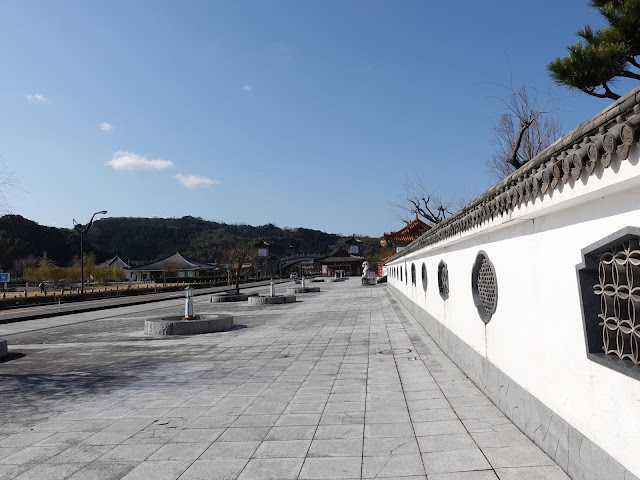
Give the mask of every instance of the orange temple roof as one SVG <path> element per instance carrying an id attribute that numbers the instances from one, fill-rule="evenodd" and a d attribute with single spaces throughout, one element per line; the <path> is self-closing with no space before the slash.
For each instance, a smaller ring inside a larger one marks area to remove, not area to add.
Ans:
<path id="1" fill-rule="evenodd" d="M 410 223 L 400 230 L 393 232 L 383 234 L 383 237 L 380 243 L 383 247 L 400 244 L 409 244 L 425 232 L 431 228 L 428 224 L 419 219 L 416 213 L 416 218 Z"/>

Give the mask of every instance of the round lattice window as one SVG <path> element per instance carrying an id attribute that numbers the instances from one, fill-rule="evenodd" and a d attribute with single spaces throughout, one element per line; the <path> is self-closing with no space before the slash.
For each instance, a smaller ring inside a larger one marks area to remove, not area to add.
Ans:
<path id="1" fill-rule="evenodd" d="M 415 286 L 416 284 L 416 271 L 415 264 L 412 263 L 411 266 L 411 278 L 412 286 Z"/>
<path id="2" fill-rule="evenodd" d="M 496 273 L 493 265 L 489 260 L 485 252 L 480 251 L 477 256 L 472 271 L 472 291 L 474 303 L 483 322 L 488 323 L 496 310 L 498 297 Z"/>
<path id="3" fill-rule="evenodd" d="M 427 291 L 427 271 L 425 263 L 422 263 L 422 285 L 425 292 Z"/>
<path id="4" fill-rule="evenodd" d="M 444 299 L 448 298 L 449 294 L 449 286 L 448 271 L 447 264 L 443 261 L 441 261 L 438 266 L 438 288 L 441 295 Z"/>

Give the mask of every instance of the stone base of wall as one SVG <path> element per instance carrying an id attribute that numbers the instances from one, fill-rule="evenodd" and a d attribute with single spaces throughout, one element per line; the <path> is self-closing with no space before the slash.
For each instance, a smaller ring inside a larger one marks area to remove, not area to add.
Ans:
<path id="1" fill-rule="evenodd" d="M 392 303 L 397 299 L 423 327 L 443 351 L 485 394 L 513 423 L 551 458 L 574 480 L 640 480 L 606 452 L 592 442 L 484 357 L 473 349 L 427 312 L 392 286 L 388 284 Z"/>

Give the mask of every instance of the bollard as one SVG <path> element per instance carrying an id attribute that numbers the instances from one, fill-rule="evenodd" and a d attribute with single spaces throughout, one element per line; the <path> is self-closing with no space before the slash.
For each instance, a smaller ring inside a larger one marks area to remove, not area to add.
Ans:
<path id="1" fill-rule="evenodd" d="M 185 289 L 185 296 L 186 294 L 185 303 L 185 314 L 183 320 L 194 319 L 193 308 L 193 289 L 189 284 Z"/>
<path id="2" fill-rule="evenodd" d="M 275 286 L 273 280 L 274 279 L 271 279 L 270 286 L 270 295 L 271 297 L 275 297 Z"/>
<path id="3" fill-rule="evenodd" d="M 304 274 L 301 279 L 301 285 L 303 292 L 305 288 L 305 279 Z"/>

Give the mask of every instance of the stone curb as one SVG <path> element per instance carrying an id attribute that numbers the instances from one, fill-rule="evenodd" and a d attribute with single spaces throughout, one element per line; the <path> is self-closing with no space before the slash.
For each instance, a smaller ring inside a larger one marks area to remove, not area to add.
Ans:
<path id="1" fill-rule="evenodd" d="M 316 292 L 320 292 L 320 287 L 309 287 L 301 288 L 303 287 L 300 287 L 296 288 L 286 288 L 287 294 L 300 294 Z"/>
<path id="2" fill-rule="evenodd" d="M 144 331 L 145 335 L 157 336 L 198 334 L 219 332 L 231 329 L 234 325 L 233 316 L 225 314 L 210 314 L 208 315 L 199 315 L 197 319 L 185 321 L 171 317 L 166 317 L 151 319 L 145 321 Z"/>
<path id="3" fill-rule="evenodd" d="M 248 298 L 248 304 L 253 306 L 262 305 L 274 304 L 295 303 L 296 299 L 295 295 L 277 295 L 272 297 L 268 296 L 253 296 Z"/>

